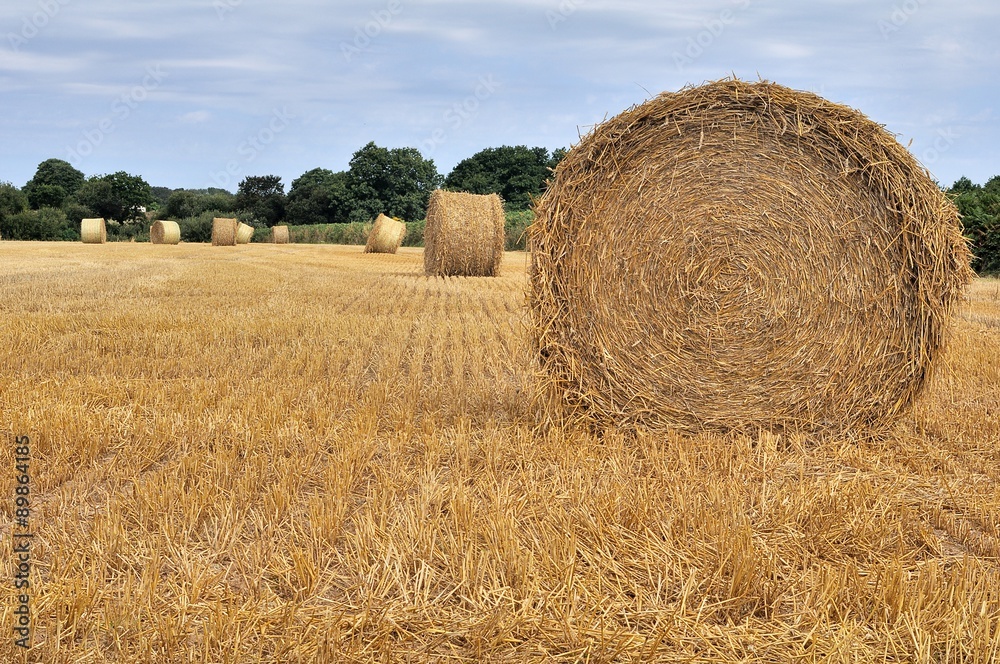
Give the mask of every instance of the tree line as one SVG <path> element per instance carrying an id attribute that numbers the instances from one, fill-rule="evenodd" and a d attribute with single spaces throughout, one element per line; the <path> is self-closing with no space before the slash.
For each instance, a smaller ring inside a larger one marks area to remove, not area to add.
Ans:
<path id="1" fill-rule="evenodd" d="M 522 146 L 489 147 L 458 163 L 446 177 L 441 175 L 431 159 L 426 159 L 414 148 L 385 148 L 370 142 L 353 154 L 346 172 L 315 168 L 293 180 L 287 194 L 279 175 L 248 176 L 241 182 L 235 194 L 224 189 L 173 189 L 151 186 L 139 176 L 124 172 L 88 177 L 60 158 L 44 160 L 23 188 L 0 181 L 0 236 L 9 239 L 34 240 L 78 240 L 80 219 L 100 216 L 110 221 L 109 235 L 113 240 L 144 236 L 151 219 L 174 219 L 181 223 L 185 240 L 209 241 L 212 217 L 232 215 L 259 229 L 285 223 L 294 226 L 367 222 L 381 213 L 411 222 L 423 219 L 430 193 L 437 188 L 481 194 L 496 193 L 502 197 L 509 212 L 529 211 L 532 201 L 543 193 L 548 178 L 567 150 Z M 964 233 L 974 254 L 973 266 L 980 274 L 1000 274 L 1000 175 L 979 186 L 964 176 L 945 190 L 961 214 Z"/>
<path id="2" fill-rule="evenodd" d="M 543 147 L 509 146 L 485 149 L 459 163 L 446 177 L 439 173 L 432 159 L 426 159 L 414 148 L 385 148 L 370 142 L 353 154 L 346 171 L 335 172 L 321 167 L 308 171 L 292 181 L 287 194 L 280 175 L 248 176 L 241 181 L 235 194 L 224 189 L 173 189 L 151 186 L 141 177 L 124 172 L 88 177 L 64 160 L 50 158 L 40 164 L 34 176 L 21 190 L 9 183 L 0 183 L 0 234 L 7 239 L 44 240 L 78 240 L 80 219 L 101 216 L 109 221 L 109 235 L 113 240 L 141 236 L 151 219 L 172 219 L 181 222 L 185 239 L 196 241 L 208 239 L 212 217 L 232 215 L 259 229 L 281 224 L 298 225 L 368 222 L 381 213 L 408 221 L 423 219 L 431 192 L 438 187 L 481 194 L 499 193 L 510 211 L 526 210 L 544 190 L 545 182 L 566 151 L 559 148 L 552 153 Z"/>
<path id="3" fill-rule="evenodd" d="M 981 274 L 1000 275 L 1000 176 L 994 176 L 983 185 L 973 184 L 969 178 L 963 177 L 956 181 L 948 191 L 955 203 L 961 216 L 964 234 L 969 241 L 973 254 L 972 268 Z"/>

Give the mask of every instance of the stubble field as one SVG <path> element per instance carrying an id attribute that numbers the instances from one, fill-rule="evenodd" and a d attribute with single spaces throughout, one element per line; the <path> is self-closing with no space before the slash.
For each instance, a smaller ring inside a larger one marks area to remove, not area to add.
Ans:
<path id="1" fill-rule="evenodd" d="M 956 320 L 954 341 L 936 378 L 914 412 L 887 437 L 819 440 L 767 433 L 656 437 L 639 432 L 594 432 L 556 427 L 533 403 L 532 357 L 526 306 L 526 254 L 508 253 L 499 279 L 425 278 L 420 249 L 365 256 L 357 246 L 86 245 L 2 242 L 0 246 L 0 577 L 0 661 L 79 662 L 545 661 L 782 662 L 1000 662 L 1000 281 L 977 280 Z M 15 608 L 15 436 L 31 437 L 31 606 L 34 648 L 28 653 L 14 644 Z"/>

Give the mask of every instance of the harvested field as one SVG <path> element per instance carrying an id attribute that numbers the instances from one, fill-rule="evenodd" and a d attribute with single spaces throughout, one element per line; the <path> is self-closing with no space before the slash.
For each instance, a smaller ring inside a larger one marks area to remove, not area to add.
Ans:
<path id="1" fill-rule="evenodd" d="M 167 255 L 150 244 L 0 243 L 0 368 L 0 432 L 31 437 L 32 608 L 35 632 L 31 662 L 335 661 L 991 662 L 1000 660 L 1000 330 L 1000 281 L 975 281 L 937 375 L 900 425 L 878 439 L 702 433 L 653 435 L 546 428 L 532 404 L 532 351 L 525 300 L 527 256 L 508 252 L 498 279 L 424 277 L 421 250 L 404 248 L 375 262 L 352 246 L 248 246 L 236 253 L 185 242 Z M 10 542 L 15 482 L 12 443 L 0 453 L 1 534 Z M 0 610 L 9 631 L 17 601 L 11 583 L 0 584 Z M 8 633 L 0 642 L 0 661 L 26 661 Z M 0 573 L 12 580 L 16 560 L 6 545 Z"/>

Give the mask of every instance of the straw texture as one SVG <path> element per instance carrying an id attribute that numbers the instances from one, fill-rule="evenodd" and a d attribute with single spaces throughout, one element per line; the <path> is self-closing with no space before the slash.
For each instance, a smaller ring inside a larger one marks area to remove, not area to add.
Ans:
<path id="1" fill-rule="evenodd" d="M 554 181 L 536 207 L 536 222 L 531 228 L 530 305 L 542 374 L 556 396 L 600 423 L 638 423 L 650 429 L 736 429 L 762 427 L 834 431 L 882 429 L 908 410 L 923 387 L 944 342 L 949 311 L 972 276 L 956 210 L 917 162 L 888 132 L 855 110 L 772 83 L 725 80 L 658 96 L 594 128 L 556 169 Z"/>
<path id="2" fill-rule="evenodd" d="M 83 243 L 92 244 L 101 244 L 106 243 L 107 238 L 106 233 L 106 224 L 104 218 L 92 218 L 88 219 L 82 219 L 81 224 L 81 239 Z"/>
<path id="3" fill-rule="evenodd" d="M 365 248 L 363 253 L 384 253 L 395 254 L 401 245 L 406 233 L 406 225 L 402 222 L 388 217 L 383 214 L 379 214 L 368 237 Z"/>
<path id="4" fill-rule="evenodd" d="M 159 220 L 154 222 L 150 229 L 150 240 L 152 244 L 164 244 L 175 245 L 179 243 L 181 236 L 179 224 L 175 221 L 165 220 Z"/>
<path id="5" fill-rule="evenodd" d="M 497 276 L 503 255 L 504 239 L 504 212 L 502 200 L 497 194 L 481 195 L 434 190 L 431 195 L 428 207 L 425 230 L 424 266 L 426 275 L 445 276 Z"/>
<path id="6" fill-rule="evenodd" d="M 236 244 L 245 244 L 249 243 L 254 233 L 255 229 L 251 226 L 241 222 L 238 225 L 236 233 Z"/>
<path id="7" fill-rule="evenodd" d="M 213 218 L 212 241 L 212 246 L 236 246 L 237 229 L 239 224 L 238 220 L 234 218 Z"/>
<path id="8" fill-rule="evenodd" d="M 288 244 L 290 240 L 290 236 L 288 226 L 284 225 L 279 226 L 275 226 L 271 228 L 271 242 L 277 244 Z"/>

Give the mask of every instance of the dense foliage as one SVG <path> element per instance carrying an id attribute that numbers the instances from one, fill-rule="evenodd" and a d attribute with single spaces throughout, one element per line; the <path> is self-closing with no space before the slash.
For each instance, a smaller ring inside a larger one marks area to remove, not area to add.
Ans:
<path id="1" fill-rule="evenodd" d="M 566 151 L 524 146 L 488 148 L 459 163 L 446 178 L 415 148 L 384 148 L 371 141 L 353 154 L 346 171 L 313 168 L 292 181 L 287 193 L 279 175 L 249 175 L 242 180 L 235 194 L 222 188 L 178 189 L 151 186 L 140 177 L 121 171 L 107 175 L 86 176 L 66 161 L 51 158 L 40 163 L 33 178 L 21 190 L 9 183 L 0 183 L 0 232 L 6 239 L 78 239 L 81 218 L 104 217 L 108 222 L 109 240 L 145 239 L 152 219 L 171 219 L 180 222 L 185 241 L 209 241 L 213 216 L 233 216 L 260 229 L 280 224 L 295 226 L 353 224 L 349 229 L 298 234 L 312 238 L 330 238 L 349 243 L 380 213 L 406 220 L 410 231 L 404 243 L 411 246 L 423 244 L 422 222 L 431 191 L 439 187 L 482 194 L 499 193 L 508 211 L 522 214 L 508 217 L 508 247 L 524 248 L 523 230 L 529 222 L 531 200 L 542 193 L 545 181 Z M 255 238 L 266 238 L 266 233 L 256 233 Z"/>
<path id="2" fill-rule="evenodd" d="M 61 207 L 85 184 L 85 177 L 83 173 L 75 168 L 68 162 L 58 159 L 48 159 L 39 164 L 33 178 L 27 182 L 24 188 L 24 192 L 32 209 L 38 210 L 42 207 Z"/>
<path id="3" fill-rule="evenodd" d="M 92 211 L 99 217 L 122 224 L 145 219 L 146 208 L 154 202 L 150 186 L 139 176 L 134 176 L 122 171 L 111 174 L 91 177 L 80 187 L 75 196 L 78 202 Z"/>
<path id="4" fill-rule="evenodd" d="M 322 224 L 344 222 L 350 220 L 352 209 L 348 172 L 335 172 L 322 168 L 314 168 L 293 181 L 287 197 L 286 214 L 286 221 L 291 224 Z"/>
<path id="5" fill-rule="evenodd" d="M 948 190 L 961 214 L 965 237 L 969 240 L 974 257 L 973 268 L 981 274 L 1000 274 L 1000 176 L 994 176 L 984 185 L 973 184 L 968 178 L 962 177 Z"/>
<path id="6" fill-rule="evenodd" d="M 565 150 L 556 150 L 551 156 L 544 147 L 530 148 L 523 146 L 488 148 L 458 163 L 445 180 L 445 187 L 452 190 L 480 194 L 498 193 L 503 199 L 507 210 L 528 210 L 534 199 L 541 195 L 546 181 L 555 167 L 565 154 Z"/>
<path id="7" fill-rule="evenodd" d="M 247 176 L 240 184 L 233 205 L 234 209 L 243 213 L 245 221 L 256 227 L 271 227 L 284 220 L 286 203 L 284 190 L 284 186 L 279 176 L 268 175 L 264 176 Z"/>

